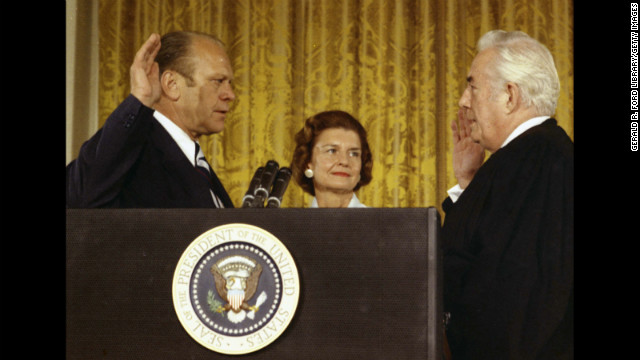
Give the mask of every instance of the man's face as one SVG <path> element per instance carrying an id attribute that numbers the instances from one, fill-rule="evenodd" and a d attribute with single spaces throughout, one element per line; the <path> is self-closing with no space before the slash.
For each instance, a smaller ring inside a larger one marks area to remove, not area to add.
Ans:
<path id="1" fill-rule="evenodd" d="M 459 106 L 464 109 L 466 117 L 470 120 L 471 134 L 471 138 L 489 151 L 494 152 L 498 150 L 508 135 L 505 132 L 505 120 L 506 114 L 504 105 L 508 95 L 504 92 L 498 89 L 494 91 L 491 87 L 490 78 L 491 75 L 487 72 L 487 68 L 494 55 L 494 49 L 488 49 L 479 53 L 475 58 L 471 66 L 467 80 L 468 84 L 459 102 Z"/>
<path id="2" fill-rule="evenodd" d="M 230 61 L 225 51 L 219 45 L 208 39 L 202 38 L 195 38 L 192 43 L 194 71 L 192 77 L 192 83 L 187 86 L 187 79 L 183 78 L 181 82 L 181 95 L 176 105 L 180 107 L 181 118 L 182 122 L 192 137 L 197 138 L 201 135 L 207 135 L 221 132 L 224 128 L 224 122 L 231 103 L 235 98 L 231 83 L 233 79 L 233 72 Z"/>

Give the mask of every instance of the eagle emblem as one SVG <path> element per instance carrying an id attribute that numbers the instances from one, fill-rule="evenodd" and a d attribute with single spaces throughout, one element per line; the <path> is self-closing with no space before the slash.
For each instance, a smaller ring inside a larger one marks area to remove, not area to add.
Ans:
<path id="1" fill-rule="evenodd" d="M 239 255 L 233 255 L 224 258 L 212 265 L 210 270 L 215 280 L 215 287 L 218 294 L 226 303 L 218 305 L 215 311 L 222 314 L 227 313 L 227 318 L 234 323 L 238 323 L 244 320 L 246 316 L 253 318 L 258 310 L 260 305 L 266 300 L 266 292 L 262 292 L 253 306 L 249 305 L 247 302 L 253 298 L 257 290 L 260 276 L 262 272 L 262 267 L 259 263 L 248 257 Z"/>

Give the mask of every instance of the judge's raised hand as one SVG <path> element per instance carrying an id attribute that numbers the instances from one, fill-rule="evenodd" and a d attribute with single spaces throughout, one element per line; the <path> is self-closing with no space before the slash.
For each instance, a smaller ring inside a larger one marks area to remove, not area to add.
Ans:
<path id="1" fill-rule="evenodd" d="M 159 76 L 159 64 L 155 62 L 155 58 L 161 46 L 160 35 L 153 33 L 137 52 L 130 68 L 130 78 L 131 94 L 134 96 L 146 106 L 150 107 L 160 98 L 161 92 L 161 86 Z"/>
<path id="2" fill-rule="evenodd" d="M 461 188 L 465 189 L 469 184 L 484 161 L 485 155 L 485 150 L 481 145 L 473 141 L 471 137 L 470 120 L 466 117 L 465 108 L 460 108 L 458 112 L 458 122 L 452 121 L 451 126 L 453 137 L 453 150 L 452 157 L 454 174 Z"/>

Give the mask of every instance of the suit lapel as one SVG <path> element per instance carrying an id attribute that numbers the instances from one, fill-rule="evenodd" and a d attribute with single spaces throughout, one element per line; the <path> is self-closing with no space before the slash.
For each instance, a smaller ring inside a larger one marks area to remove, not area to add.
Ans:
<path id="1" fill-rule="evenodd" d="M 213 207 L 213 200 L 210 195 L 209 189 L 213 189 L 223 202 L 224 206 L 232 209 L 234 206 L 229 196 L 212 168 L 213 182 L 211 185 L 201 174 L 200 175 L 167 131 L 156 121 L 151 133 L 151 137 L 158 151 L 162 153 L 163 164 L 169 175 L 173 178 L 175 182 L 181 184 L 182 189 L 197 203 L 199 207 Z"/>
<path id="2" fill-rule="evenodd" d="M 234 207 L 233 203 L 230 198 L 224 187 L 217 176 L 213 168 L 211 168 L 212 178 L 212 187 L 214 192 L 219 196 L 223 203 L 226 208 L 232 208 Z"/>
<path id="3" fill-rule="evenodd" d="M 155 124 L 150 135 L 152 143 L 161 157 L 163 166 L 167 175 L 172 183 L 179 184 L 180 188 L 188 195 L 190 199 L 189 203 L 193 203 L 193 207 L 213 207 L 213 201 L 208 194 L 208 185 L 201 175 L 199 175 L 181 150 L 166 130 L 155 120 Z"/>

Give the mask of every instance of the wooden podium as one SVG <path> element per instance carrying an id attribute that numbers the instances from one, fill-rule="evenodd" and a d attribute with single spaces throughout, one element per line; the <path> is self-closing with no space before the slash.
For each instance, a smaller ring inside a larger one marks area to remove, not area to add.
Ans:
<path id="1" fill-rule="evenodd" d="M 436 208 L 413 208 L 401 209 L 368 208 L 364 209 L 229 209 L 225 210 L 173 209 L 67 210 L 66 267 L 66 359 L 223 359 L 240 358 L 263 359 L 422 359 L 442 360 L 442 298 L 441 255 L 439 238 L 440 218 Z M 259 227 L 271 233 L 285 245 L 294 259 L 299 273 L 301 290 L 298 306 L 292 321 L 282 335 L 267 347 L 247 355 L 223 355 L 207 349 L 192 339 L 179 322 L 172 301 L 172 281 L 176 266 L 186 247 L 201 234 L 215 227 L 232 223 L 242 223 Z"/>

